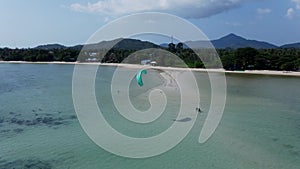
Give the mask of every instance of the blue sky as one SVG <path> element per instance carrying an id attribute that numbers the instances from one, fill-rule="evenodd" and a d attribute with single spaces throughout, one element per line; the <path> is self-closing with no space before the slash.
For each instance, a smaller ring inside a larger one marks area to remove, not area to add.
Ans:
<path id="1" fill-rule="evenodd" d="M 22 48 L 33 47 L 42 44 L 59 43 L 68 46 L 85 43 L 92 34 L 104 25 L 122 16 L 138 12 L 153 11 L 170 13 L 186 19 L 194 24 L 199 28 L 211 39 L 216 39 L 230 33 L 234 33 L 249 39 L 253 39 L 267 41 L 277 45 L 289 43 L 300 42 L 300 0 L 195 0 L 159 0 L 155 1 L 143 0 L 71 0 L 67 1 L 55 0 L 48 1 L 32 0 L 21 1 L 19 0 L 0 0 L 0 47 Z"/>

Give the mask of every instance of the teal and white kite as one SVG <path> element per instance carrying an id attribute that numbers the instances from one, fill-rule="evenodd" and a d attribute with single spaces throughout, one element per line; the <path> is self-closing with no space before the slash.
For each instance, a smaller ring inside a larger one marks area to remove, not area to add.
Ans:
<path id="1" fill-rule="evenodd" d="M 136 80 L 139 86 L 143 86 L 142 74 L 147 74 L 147 70 L 143 69 L 144 70 L 139 71 L 137 75 L 136 76 Z"/>

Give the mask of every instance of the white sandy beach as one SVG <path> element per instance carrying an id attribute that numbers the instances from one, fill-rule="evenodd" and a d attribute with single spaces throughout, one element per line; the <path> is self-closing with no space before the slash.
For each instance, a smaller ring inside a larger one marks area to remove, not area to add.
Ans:
<path id="1" fill-rule="evenodd" d="M 16 61 L 0 61 L 0 65 L 2 63 L 21 64 L 71 64 L 73 65 L 78 64 L 93 65 L 112 66 L 120 66 L 128 68 L 136 68 L 138 69 L 148 67 L 146 68 L 152 67 L 157 69 L 172 70 L 179 70 L 183 71 L 188 70 L 194 71 L 209 72 L 223 72 L 227 73 L 246 74 L 250 74 L 269 75 L 275 75 L 294 76 L 300 76 L 300 72 L 288 71 L 283 71 L 263 70 L 255 70 L 235 71 L 230 71 L 222 69 L 213 69 L 193 68 L 186 68 L 168 67 L 156 66 L 142 65 L 136 64 L 116 63 L 108 63 L 88 62 L 56 62 L 58 61 L 50 62 L 36 62 Z"/>

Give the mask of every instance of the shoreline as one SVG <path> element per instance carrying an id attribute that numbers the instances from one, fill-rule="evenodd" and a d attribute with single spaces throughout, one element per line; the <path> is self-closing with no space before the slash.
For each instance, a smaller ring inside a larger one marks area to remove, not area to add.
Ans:
<path id="1" fill-rule="evenodd" d="M 284 71 L 264 70 L 255 70 L 235 71 L 231 71 L 223 69 L 213 69 L 193 68 L 187 68 L 167 67 L 158 66 L 142 65 L 136 64 L 116 63 L 107 63 L 79 62 L 60 62 L 56 61 L 52 62 L 37 62 L 17 61 L 0 61 L 0 64 L 6 63 L 13 64 L 61 64 L 74 65 L 78 64 L 83 65 L 91 65 L 112 66 L 117 66 L 129 68 L 148 68 L 150 67 L 155 69 L 174 70 L 179 70 L 183 71 L 190 70 L 192 71 L 207 72 L 224 73 L 241 74 L 266 75 L 289 76 L 300 76 L 300 72 L 288 71 Z"/>

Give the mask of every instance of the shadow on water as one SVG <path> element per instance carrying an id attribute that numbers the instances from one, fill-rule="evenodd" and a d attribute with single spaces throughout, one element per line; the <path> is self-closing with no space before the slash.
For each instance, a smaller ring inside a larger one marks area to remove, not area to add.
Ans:
<path id="1" fill-rule="evenodd" d="M 173 119 L 173 121 L 180 122 L 188 122 L 192 120 L 190 117 L 185 117 L 187 118 L 178 119 L 180 120 Z"/>

